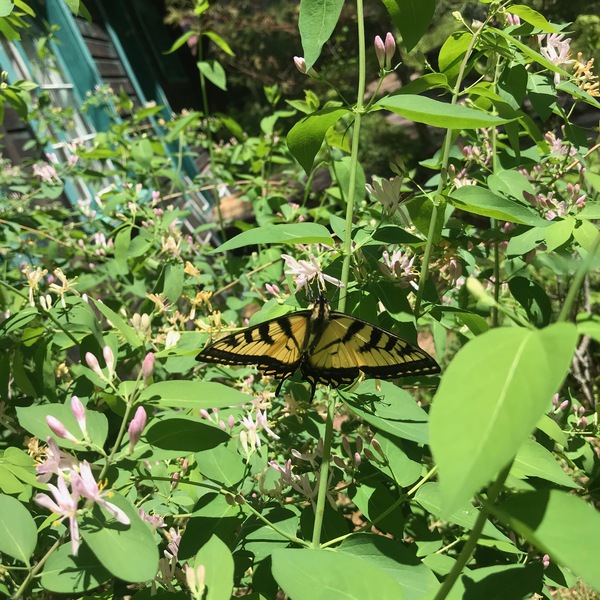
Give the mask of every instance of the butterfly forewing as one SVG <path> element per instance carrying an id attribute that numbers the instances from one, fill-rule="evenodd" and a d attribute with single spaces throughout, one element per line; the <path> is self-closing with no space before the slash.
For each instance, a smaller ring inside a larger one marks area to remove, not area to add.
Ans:
<path id="1" fill-rule="evenodd" d="M 302 350 L 306 340 L 310 311 L 301 311 L 292 315 L 279 317 L 259 324 L 222 338 L 209 345 L 197 355 L 197 359 L 207 362 L 214 362 L 232 365 L 256 365 L 267 375 L 283 378 L 290 376 L 299 367 L 302 355 Z"/>

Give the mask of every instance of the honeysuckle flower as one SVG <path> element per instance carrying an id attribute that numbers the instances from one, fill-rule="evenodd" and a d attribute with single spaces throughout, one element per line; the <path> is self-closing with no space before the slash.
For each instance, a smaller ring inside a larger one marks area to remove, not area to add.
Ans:
<path id="1" fill-rule="evenodd" d="M 505 14 L 508 24 L 512 26 L 517 26 L 521 24 L 521 22 L 520 17 L 509 12 L 506 12 Z"/>
<path id="2" fill-rule="evenodd" d="M 33 166 L 33 174 L 38 177 L 44 182 L 51 184 L 55 183 L 62 183 L 62 182 L 55 168 L 51 165 L 47 163 L 35 163 Z"/>
<path id="3" fill-rule="evenodd" d="M 126 525 L 130 525 L 130 519 L 121 509 L 114 504 L 104 499 L 103 495 L 110 495 L 112 492 L 103 492 L 98 484 L 95 480 L 88 462 L 84 461 L 79 464 L 78 472 L 73 472 L 71 476 L 72 483 L 71 484 L 73 491 L 78 493 L 78 495 L 98 504 L 119 522 Z"/>
<path id="4" fill-rule="evenodd" d="M 419 289 L 416 281 L 418 274 L 413 268 L 413 264 L 415 260 L 416 256 L 410 257 L 400 250 L 395 250 L 390 257 L 389 251 L 383 251 L 382 256 L 384 263 L 378 263 L 381 270 L 386 276 L 396 279 L 399 283 L 401 287 L 406 287 L 411 286 L 415 289 Z"/>
<path id="5" fill-rule="evenodd" d="M 65 425 L 57 418 L 51 415 L 46 415 L 46 421 L 49 427 L 55 435 L 62 439 L 66 439 L 72 442 L 78 443 L 80 441 L 74 436 L 69 432 Z"/>
<path id="6" fill-rule="evenodd" d="M 569 59 L 571 38 L 565 38 L 563 34 L 552 33 L 548 34 L 538 35 L 538 39 L 540 46 L 540 53 L 556 66 L 564 66 L 573 63 L 573 59 Z M 554 81 L 555 85 L 559 84 L 561 75 L 558 73 L 554 73 Z"/>
<path id="7" fill-rule="evenodd" d="M 77 516 L 77 508 L 79 497 L 79 491 L 72 486 L 71 493 L 63 476 L 59 476 L 57 486 L 47 483 L 48 487 L 54 497 L 54 501 L 50 496 L 43 494 L 37 494 L 34 499 L 37 504 L 57 514 L 62 515 L 58 522 L 62 522 L 65 518 L 69 518 L 69 525 L 72 555 L 76 557 L 81 542 L 81 538 L 76 518 Z"/>
<path id="8" fill-rule="evenodd" d="M 79 295 L 79 293 L 74 289 L 75 283 L 75 278 L 70 281 L 59 267 L 53 271 L 54 276 L 61 282 L 61 286 L 55 283 L 49 283 L 49 289 L 59 295 L 61 300 L 61 304 L 63 308 L 66 308 L 66 304 L 64 298 L 67 292 L 72 291 Z"/>
<path id="9" fill-rule="evenodd" d="M 85 408 L 77 396 L 73 395 L 71 401 L 71 408 L 73 413 L 78 423 L 82 433 L 85 437 L 87 435 L 86 422 L 86 415 Z"/>
<path id="10" fill-rule="evenodd" d="M 95 355 L 90 352 L 86 352 L 85 356 L 85 360 L 89 368 L 98 376 L 103 379 L 105 379 L 104 373 L 100 367 L 99 362 Z"/>
<path id="11" fill-rule="evenodd" d="M 180 339 L 181 335 L 179 331 L 173 330 L 169 330 L 166 336 L 165 343 L 165 348 L 170 348 L 176 346 Z"/>
<path id="12" fill-rule="evenodd" d="M 164 556 L 168 559 L 177 559 L 179 546 L 181 539 L 181 535 L 178 529 L 171 527 L 168 532 L 167 536 L 168 540 L 168 550 L 164 550 Z"/>
<path id="13" fill-rule="evenodd" d="M 206 578 L 206 570 L 205 566 L 201 564 L 194 568 L 186 564 L 185 567 L 186 582 L 194 600 L 200 600 L 203 598 L 204 592 L 206 586 L 205 582 Z"/>
<path id="14" fill-rule="evenodd" d="M 343 287 L 343 283 L 339 280 L 322 272 L 320 267 L 314 255 L 310 254 L 310 262 L 302 260 L 297 261 L 292 257 L 286 254 L 280 255 L 284 260 L 289 270 L 284 271 L 286 274 L 291 275 L 296 285 L 296 291 L 298 291 L 308 284 L 314 279 L 318 279 L 321 289 L 325 289 L 325 281 L 326 281 L 338 287 Z"/>
<path id="15" fill-rule="evenodd" d="M 129 441 L 129 453 L 133 452 L 135 446 L 139 440 L 142 433 L 146 425 L 147 417 L 145 409 L 139 405 L 133 418 L 128 427 Z"/>
<path id="16" fill-rule="evenodd" d="M 200 270 L 196 267 L 189 261 L 186 261 L 185 264 L 184 273 L 191 276 L 196 277 L 200 276 Z"/>
<path id="17" fill-rule="evenodd" d="M 150 515 L 141 508 L 139 508 L 138 513 L 141 519 L 145 521 L 152 526 L 153 530 L 160 528 L 166 527 L 164 520 L 162 516 L 156 514 Z"/>
<path id="18" fill-rule="evenodd" d="M 382 39 L 379 35 L 376 35 L 374 41 L 374 48 L 380 69 L 385 69 L 385 45 Z"/>
<path id="19" fill-rule="evenodd" d="M 600 81 L 597 76 L 593 72 L 594 58 L 589 59 L 586 63 L 583 63 L 582 53 L 579 51 L 577 58 L 574 62 L 574 76 L 576 85 L 583 91 L 593 96 L 598 97 L 600 96 Z"/>
<path id="20" fill-rule="evenodd" d="M 108 346 L 103 347 L 103 354 L 108 372 L 108 379 L 112 379 L 114 375 L 115 358 L 112 349 Z"/>
<path id="21" fill-rule="evenodd" d="M 397 176 L 392 179 L 383 179 L 377 180 L 373 179 L 371 184 L 365 184 L 366 191 L 376 198 L 382 204 L 384 211 L 391 216 L 397 209 L 400 202 L 403 177 Z"/>
<path id="22" fill-rule="evenodd" d="M 155 363 L 155 357 L 154 353 L 150 352 L 145 356 L 142 365 L 142 375 L 144 384 L 148 385 L 149 381 L 153 374 Z"/>
<path id="23" fill-rule="evenodd" d="M 47 437 L 47 446 L 44 451 L 45 459 L 36 465 L 37 481 L 41 483 L 47 483 L 53 475 L 57 475 L 61 476 L 64 471 L 70 471 L 74 469 L 78 463 L 74 457 L 60 449 L 53 437 Z"/>
<path id="24" fill-rule="evenodd" d="M 317 73 L 315 69 L 311 67 L 311 68 L 307 70 L 305 59 L 302 57 L 294 56 L 293 61 L 297 69 L 300 73 L 305 74 L 312 78 L 317 77 Z"/>
<path id="25" fill-rule="evenodd" d="M 26 266 L 20 271 L 26 276 L 29 289 L 29 302 L 31 307 L 35 306 L 34 299 L 34 291 L 38 289 L 41 279 L 49 272 L 45 269 L 42 270 L 39 266 L 32 270 L 31 266 Z"/>

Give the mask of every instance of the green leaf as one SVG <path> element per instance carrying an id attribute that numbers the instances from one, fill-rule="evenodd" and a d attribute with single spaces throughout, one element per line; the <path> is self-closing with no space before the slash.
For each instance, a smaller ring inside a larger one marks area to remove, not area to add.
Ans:
<path id="1" fill-rule="evenodd" d="M 346 108 L 326 108 L 315 112 L 303 118 L 294 125 L 287 135 L 286 139 L 289 150 L 308 174 L 312 168 L 314 159 L 320 149 L 328 129 L 334 125 L 341 118 L 349 112 Z"/>
<path id="2" fill-rule="evenodd" d="M 14 8 L 14 2 L 11 0 L 0 0 L 0 18 L 9 16 L 10 15 Z"/>
<path id="3" fill-rule="evenodd" d="M 560 322 L 541 330 L 532 331 L 513 327 L 494 329 L 475 338 L 460 350 L 444 373 L 430 412 L 430 443 L 435 461 L 438 465 L 445 512 L 449 513 L 468 500 L 512 459 L 520 446 L 533 430 L 542 414 L 548 409 L 553 395 L 559 388 L 568 372 L 578 336 L 576 326 Z"/>
<path id="4" fill-rule="evenodd" d="M 172 45 L 164 54 L 170 54 L 174 52 L 186 43 L 191 38 L 196 35 L 196 32 L 192 30 L 189 30 L 179 37 Z"/>
<path id="5" fill-rule="evenodd" d="M 205 61 L 198 61 L 197 66 L 201 74 L 218 88 L 226 92 L 227 88 L 226 74 L 221 64 L 215 60 L 209 60 Z"/>
<path id="6" fill-rule="evenodd" d="M 574 218 L 568 217 L 564 219 L 553 221 L 551 223 L 544 231 L 544 238 L 546 243 L 547 251 L 551 252 L 567 243 L 570 239 L 574 229 L 576 222 Z"/>
<path id="7" fill-rule="evenodd" d="M 77 448 L 78 445 L 65 439 L 58 438 L 49 428 L 46 421 L 46 416 L 53 416 L 62 422 L 68 430 L 77 438 L 82 438 L 82 433 L 69 405 L 55 404 L 45 404 L 29 407 L 16 407 L 19 422 L 22 427 L 43 441 L 50 436 L 55 438 L 59 446 L 70 449 Z M 86 427 L 91 441 L 102 447 L 106 440 L 108 432 L 108 421 L 106 415 L 92 410 L 86 410 Z"/>
<path id="8" fill-rule="evenodd" d="M 272 572 L 277 582 L 288 596 L 296 600 L 330 600 L 334 598 L 343 598 L 347 600 L 403 600 L 403 589 L 389 572 L 367 560 L 343 552 L 315 549 L 278 549 L 272 553 Z"/>
<path id="9" fill-rule="evenodd" d="M 188 408 L 198 410 L 202 408 L 208 409 L 235 406 L 247 403 L 249 399 L 248 395 L 243 393 L 236 389 L 219 383 L 206 381 L 162 381 L 149 386 L 140 394 L 139 403 L 148 403 L 163 408 Z"/>
<path id="10" fill-rule="evenodd" d="M 428 443 L 427 414 L 417 404 L 412 396 L 406 391 L 385 380 L 379 383 L 381 391 L 377 391 L 375 380 L 367 380 L 361 384 L 353 394 L 340 393 L 342 400 L 359 416 L 376 428 L 402 439 L 410 440 L 424 444 Z"/>
<path id="11" fill-rule="evenodd" d="M 454 81 L 460 71 L 462 63 L 471 43 L 473 37 L 472 33 L 465 31 L 460 31 L 451 34 L 445 41 L 439 51 L 438 62 L 439 69 L 444 75 L 447 81 Z"/>
<path id="12" fill-rule="evenodd" d="M 233 588 L 234 580 L 234 562 L 231 552 L 225 543 L 214 534 L 210 539 L 198 552 L 193 561 L 194 568 L 200 565 L 204 565 L 206 576 L 205 583 L 207 588 L 207 592 L 203 597 L 204 600 L 230 600 Z"/>
<path id="13" fill-rule="evenodd" d="M 544 233 L 545 227 L 534 227 L 528 229 L 523 233 L 512 237 L 509 242 L 507 249 L 507 254 L 510 256 L 516 256 L 526 254 L 539 245 L 544 242 Z"/>
<path id="14" fill-rule="evenodd" d="M 528 6 L 515 4 L 508 7 L 509 12 L 520 17 L 521 19 L 543 31 L 549 33 L 559 33 L 559 31 L 539 13 Z"/>
<path id="15" fill-rule="evenodd" d="M 544 289 L 536 283 L 524 277 L 517 276 L 510 279 L 508 284 L 510 292 L 525 310 L 531 323 L 538 327 L 543 327 L 549 324 L 552 317 L 552 306 L 549 298 Z"/>
<path id="16" fill-rule="evenodd" d="M 51 554 L 44 566 L 40 581 L 43 588 L 48 591 L 57 593 L 72 594 L 86 592 L 98 587 L 111 579 L 111 573 L 102 566 L 96 557 L 85 543 L 81 544 L 77 557 L 71 556 L 71 543 L 63 544 Z"/>
<path id="17" fill-rule="evenodd" d="M 515 201 L 496 195 L 484 187 L 467 185 L 454 190 L 449 198 L 456 207 L 471 213 L 520 224 L 525 224 L 534 226 L 545 227 L 549 222 L 540 217 L 533 209 Z"/>
<path id="18" fill-rule="evenodd" d="M 211 253 L 223 252 L 251 245 L 260 245 L 280 243 L 292 244 L 332 244 L 331 234 L 323 225 L 308 222 L 306 223 L 284 224 L 278 224 L 268 225 L 261 227 L 255 227 L 239 234 L 218 247 Z"/>
<path id="19" fill-rule="evenodd" d="M 211 40 L 223 51 L 227 54 L 231 56 L 235 56 L 235 54 L 229 45 L 221 36 L 216 33 L 212 31 L 208 31 L 206 32 L 202 32 L 202 36 L 203 35 L 207 37 Z"/>
<path id="20" fill-rule="evenodd" d="M 368 534 L 354 534 L 344 540 L 338 548 L 340 552 L 357 557 L 372 564 L 392 576 L 403 588 L 405 600 L 419 600 L 438 589 L 439 583 L 432 571 L 419 560 L 414 548 L 398 541 L 378 535 Z"/>
<path id="21" fill-rule="evenodd" d="M 435 0 L 382 0 L 394 24 L 400 32 L 402 39 L 407 51 L 412 50 L 427 30 L 432 21 L 435 8 Z"/>
<path id="22" fill-rule="evenodd" d="M 39 315 L 39 311 L 33 307 L 25 307 L 9 317 L 0 324 L 0 338 L 7 336 L 15 331 L 23 328 L 37 316 Z"/>
<path id="23" fill-rule="evenodd" d="M 511 471 L 511 475 L 522 478 L 529 477 L 535 477 L 547 480 L 562 486 L 572 488 L 581 488 L 563 470 L 554 457 L 552 453 L 531 438 L 527 438 L 517 452 Z"/>
<path id="24" fill-rule="evenodd" d="M 595 243 L 596 239 L 600 232 L 597 226 L 589 221 L 577 221 L 576 225 L 573 230 L 573 235 L 578 244 L 587 251 L 590 251 Z"/>
<path id="25" fill-rule="evenodd" d="M 600 193 L 600 174 L 595 173 L 586 170 L 584 174 L 584 178 L 592 187 L 596 192 Z M 597 206 L 600 206 L 600 203 L 593 203 Z"/>
<path id="26" fill-rule="evenodd" d="M 119 315 L 99 300 L 90 298 L 94 305 L 112 324 L 124 337 L 128 344 L 135 348 L 140 348 L 143 344 L 143 342 L 132 327 Z"/>
<path id="27" fill-rule="evenodd" d="M 378 528 L 386 533 L 393 535 L 397 539 L 401 539 L 404 531 L 404 516 L 402 512 L 402 507 L 399 503 L 392 509 L 398 498 L 381 482 L 376 480 L 374 481 L 365 481 L 358 486 L 352 491 L 350 491 L 349 496 L 354 504 L 370 522 L 374 522 Z"/>
<path id="28" fill-rule="evenodd" d="M 420 461 L 415 458 L 411 458 L 405 449 L 402 441 L 394 436 L 384 432 L 378 432 L 375 438 L 379 444 L 386 460 L 385 465 L 379 465 L 374 462 L 373 466 L 382 472 L 387 477 L 392 477 L 399 487 L 408 487 L 417 481 L 421 474 L 422 467 Z M 406 445 L 408 449 L 411 446 Z"/>
<path id="29" fill-rule="evenodd" d="M 200 473 L 209 480 L 225 485 L 229 488 L 234 488 L 243 479 L 246 472 L 246 466 L 241 455 L 231 448 L 223 444 L 211 449 L 196 453 L 196 460 Z"/>
<path id="30" fill-rule="evenodd" d="M 122 495 L 112 491 L 109 501 L 124 511 L 131 521 L 130 525 L 123 525 L 103 512 L 97 503 L 81 520 L 80 529 L 83 538 L 103 566 L 114 576 L 129 582 L 141 582 L 153 579 L 158 567 L 158 552 L 151 529 L 145 522 L 141 520 L 136 509 Z"/>
<path id="31" fill-rule="evenodd" d="M 226 442 L 230 439 L 229 435 L 219 428 L 193 418 L 185 418 L 180 416 L 171 418 L 155 419 L 146 432 L 146 438 L 148 443 L 159 448 L 187 454 L 209 449 Z"/>
<path id="32" fill-rule="evenodd" d="M 184 268 L 183 263 L 178 262 L 176 263 L 170 263 L 166 266 L 163 292 L 166 298 L 172 302 L 176 303 L 182 295 L 184 280 Z"/>
<path id="33" fill-rule="evenodd" d="M 311 68 L 320 56 L 322 47 L 329 39 L 334 30 L 339 18 L 345 0 L 301 0 L 300 4 L 299 19 L 298 25 L 301 37 L 302 45 L 307 69 Z"/>
<path id="34" fill-rule="evenodd" d="M 597 559 L 600 554 L 600 516 L 596 509 L 581 499 L 567 493 L 556 490 L 542 490 L 514 496 L 496 506 L 489 508 L 497 517 L 541 550 L 549 554 L 552 560 L 570 569 L 596 590 L 600 592 L 600 572 Z"/>
<path id="35" fill-rule="evenodd" d="M 376 102 L 374 106 L 389 110 L 415 122 L 422 123 L 446 129 L 472 129 L 492 126 L 507 123 L 508 119 L 503 119 L 475 109 L 460 105 L 453 105 L 447 102 L 438 101 L 424 96 L 404 94 L 403 95 L 387 96 Z"/>
<path id="36" fill-rule="evenodd" d="M 532 562 L 525 565 L 519 565 L 513 564 L 464 570 L 447 596 L 447 600 L 488 599 L 503 600 L 507 599 L 516 600 L 529 600 L 538 596 L 542 597 L 544 584 L 544 572 L 541 562 Z"/>
<path id="37" fill-rule="evenodd" d="M 138 165 L 148 172 L 152 167 L 152 159 L 154 155 L 152 144 L 150 140 L 146 138 L 142 138 L 132 143 L 131 151 L 133 160 L 138 163 Z"/>
<path id="38" fill-rule="evenodd" d="M 0 552 L 12 557 L 30 566 L 29 560 L 34 550 L 37 543 L 37 528 L 33 518 L 23 504 L 11 496 L 0 494 Z"/>
<path id="39" fill-rule="evenodd" d="M 442 505 L 443 501 L 439 484 L 436 482 L 428 482 L 419 488 L 415 496 L 415 500 L 426 510 L 433 515 L 439 518 L 443 513 Z M 471 530 L 475 525 L 479 514 L 479 510 L 469 502 L 465 502 L 450 514 L 446 516 L 446 520 L 467 530 Z M 483 535 L 496 540 L 504 541 L 511 541 L 489 521 L 485 523 L 483 530 Z"/>

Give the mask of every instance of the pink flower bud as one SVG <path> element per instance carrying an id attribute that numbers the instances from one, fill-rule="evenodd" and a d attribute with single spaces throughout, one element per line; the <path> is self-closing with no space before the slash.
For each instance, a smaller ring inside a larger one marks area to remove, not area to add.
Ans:
<path id="1" fill-rule="evenodd" d="M 569 405 L 569 401 L 567 400 L 565 400 L 559 405 L 558 410 L 561 411 L 565 410 L 568 406 Z"/>
<path id="2" fill-rule="evenodd" d="M 587 427 L 588 423 L 588 421 L 586 417 L 584 416 L 582 416 L 580 420 L 579 425 L 582 429 L 585 429 Z"/>
<path id="3" fill-rule="evenodd" d="M 372 445 L 374 450 L 383 458 L 385 458 L 385 456 L 379 443 L 376 439 L 372 439 L 371 441 L 371 445 Z"/>
<path id="4" fill-rule="evenodd" d="M 75 417 L 84 436 L 87 435 L 86 422 L 86 415 L 85 408 L 77 396 L 73 395 L 71 401 L 71 406 L 73 414 Z"/>
<path id="5" fill-rule="evenodd" d="M 88 352 L 85 355 L 85 360 L 89 368 L 97 375 L 102 378 L 104 378 L 104 375 L 101 369 L 97 358 L 92 353 Z"/>
<path id="6" fill-rule="evenodd" d="M 47 414 L 46 419 L 47 424 L 53 433 L 59 437 L 59 438 L 66 439 L 73 442 L 78 442 L 78 440 L 71 434 L 60 420 L 53 416 Z"/>
<path id="7" fill-rule="evenodd" d="M 384 47 L 385 47 L 385 69 L 390 70 L 391 68 L 393 55 L 395 54 L 396 48 L 396 43 L 393 35 L 389 31 L 386 36 Z"/>
<path id="8" fill-rule="evenodd" d="M 547 569 L 550 564 L 550 558 L 548 554 L 545 554 L 542 558 L 543 569 Z"/>
<path id="9" fill-rule="evenodd" d="M 142 372 L 143 380 L 146 385 L 152 376 L 154 370 L 155 360 L 155 355 L 151 352 L 149 352 L 144 359 L 142 365 Z"/>
<path id="10" fill-rule="evenodd" d="M 380 69 L 384 69 L 385 65 L 385 60 L 386 56 L 385 49 L 385 45 L 381 37 L 377 35 L 374 40 L 374 47 Z"/>
<path id="11" fill-rule="evenodd" d="M 112 349 L 108 346 L 103 347 L 103 357 L 104 357 L 109 376 L 111 380 L 114 373 L 115 359 Z"/>
<path id="12" fill-rule="evenodd" d="M 146 425 L 147 416 L 146 412 L 141 405 L 137 409 L 134 417 L 130 423 L 128 428 L 129 440 L 129 451 L 132 453 Z"/>
<path id="13" fill-rule="evenodd" d="M 219 423 L 219 427 L 223 430 L 225 431 L 228 428 L 223 420 L 220 420 Z"/>
<path id="14" fill-rule="evenodd" d="M 230 429 L 234 429 L 233 428 L 235 424 L 235 419 L 233 415 L 230 415 L 228 419 L 228 424 Z"/>
<path id="15" fill-rule="evenodd" d="M 202 417 L 208 420 L 212 420 L 211 419 L 210 415 L 206 409 L 200 409 L 199 412 Z"/>
<path id="16" fill-rule="evenodd" d="M 307 73 L 306 63 L 304 58 L 302 57 L 294 56 L 293 59 L 294 63 L 296 67 L 300 73 L 305 74 Z"/>
<path id="17" fill-rule="evenodd" d="M 354 463 L 357 468 L 361 463 L 361 455 L 357 452 L 355 452 L 354 455 Z"/>

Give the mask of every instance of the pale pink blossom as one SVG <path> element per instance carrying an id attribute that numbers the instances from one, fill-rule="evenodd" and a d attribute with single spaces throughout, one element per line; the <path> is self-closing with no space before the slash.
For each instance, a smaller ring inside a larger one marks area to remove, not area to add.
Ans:
<path id="1" fill-rule="evenodd" d="M 110 346 L 105 346 L 103 349 L 103 354 L 108 372 L 109 379 L 113 379 L 112 378 L 114 374 L 115 359 L 114 354 Z"/>
<path id="2" fill-rule="evenodd" d="M 155 356 L 153 352 L 149 352 L 145 357 L 142 364 L 142 373 L 143 381 L 147 386 L 149 382 L 154 370 L 155 360 Z"/>
<path id="3" fill-rule="evenodd" d="M 297 287 L 296 291 L 301 289 L 316 278 L 319 282 L 321 289 L 325 289 L 325 281 L 326 281 L 338 287 L 343 287 L 343 283 L 339 280 L 322 272 L 322 271 L 314 255 L 310 254 L 310 262 L 303 260 L 297 261 L 292 257 L 286 254 L 280 255 L 284 260 L 289 270 L 284 271 L 286 274 L 291 275 Z"/>
<path id="4" fill-rule="evenodd" d="M 72 482 L 72 489 L 81 496 L 100 505 L 104 509 L 119 522 L 126 525 L 130 525 L 130 520 L 123 510 L 118 507 L 114 504 L 105 500 L 103 496 L 110 495 L 110 492 L 102 492 L 92 473 L 90 465 L 87 461 L 82 461 L 79 466 L 79 473 L 73 472 L 71 476 Z"/>
<path id="5" fill-rule="evenodd" d="M 78 463 L 74 457 L 60 449 L 54 438 L 49 436 L 47 439 L 47 446 L 44 451 L 45 457 L 43 461 L 36 465 L 37 479 L 38 483 L 47 483 L 53 475 L 57 475 L 61 476 L 64 471 L 68 472 L 74 469 Z"/>
<path id="6" fill-rule="evenodd" d="M 574 62 L 570 57 L 570 38 L 565 38 L 563 34 L 552 33 L 548 34 L 538 35 L 538 39 L 540 46 L 540 53 L 556 66 L 561 67 L 565 66 Z M 559 73 L 554 73 L 554 85 L 558 85 L 561 77 Z"/>
<path id="7" fill-rule="evenodd" d="M 65 478 L 59 475 L 57 486 L 47 483 L 48 487 L 54 497 L 54 501 L 50 496 L 43 494 L 37 494 L 34 499 L 37 504 L 57 514 L 62 515 L 58 522 L 62 522 L 67 517 L 69 520 L 72 556 L 76 556 L 81 542 L 81 538 L 76 518 L 77 514 L 77 508 L 79 497 L 79 491 L 72 486 L 72 492 L 69 492 Z"/>

